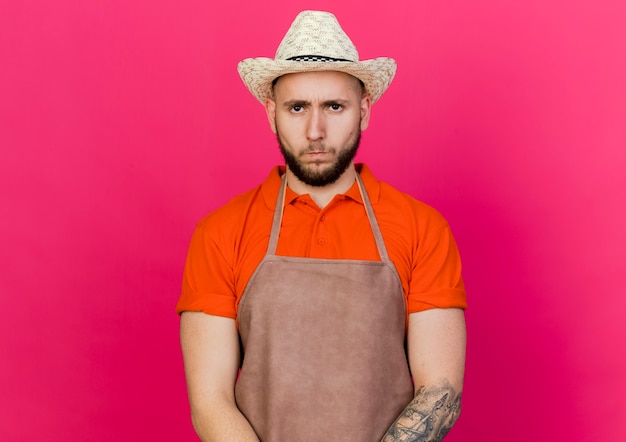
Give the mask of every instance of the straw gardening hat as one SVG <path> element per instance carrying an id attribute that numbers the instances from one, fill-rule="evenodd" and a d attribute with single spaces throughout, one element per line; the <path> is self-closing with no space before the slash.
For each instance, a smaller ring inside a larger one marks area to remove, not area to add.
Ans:
<path id="1" fill-rule="evenodd" d="M 238 70 L 243 82 L 255 98 L 264 104 L 266 99 L 273 97 L 272 82 L 280 76 L 291 73 L 315 71 L 336 71 L 348 73 L 361 80 L 373 103 L 377 101 L 391 83 L 396 71 L 396 63 L 393 59 L 384 57 L 360 61 L 356 47 L 343 30 L 334 15 L 328 12 L 316 11 L 302 11 L 295 19 L 279 46 L 274 59 L 261 57 L 245 59 L 239 63 Z"/>

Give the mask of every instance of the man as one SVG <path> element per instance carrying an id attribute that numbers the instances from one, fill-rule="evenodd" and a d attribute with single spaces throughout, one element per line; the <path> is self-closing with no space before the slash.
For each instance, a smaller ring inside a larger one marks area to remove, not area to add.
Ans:
<path id="1" fill-rule="evenodd" d="M 246 59 L 239 64 L 239 72 L 248 89 L 265 107 L 271 130 L 276 134 L 287 166 L 275 168 L 263 184 L 229 202 L 200 222 L 192 238 L 184 273 L 182 294 L 176 310 L 181 314 L 181 340 L 194 428 L 204 441 L 441 441 L 460 413 L 465 354 L 465 297 L 457 248 L 446 221 L 433 209 L 375 179 L 367 166 L 353 164 L 362 131 L 369 126 L 371 105 L 380 98 L 395 74 L 395 62 L 388 58 L 363 61 L 332 13 L 305 10 L 298 15 L 278 48 L 275 59 Z"/>

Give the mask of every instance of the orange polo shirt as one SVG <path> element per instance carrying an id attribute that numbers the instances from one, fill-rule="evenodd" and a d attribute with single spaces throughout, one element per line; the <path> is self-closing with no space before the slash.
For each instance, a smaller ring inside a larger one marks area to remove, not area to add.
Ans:
<path id="1" fill-rule="evenodd" d="M 214 315 L 236 318 L 239 301 L 252 274 L 266 253 L 273 215 L 284 169 L 276 166 L 261 185 L 235 198 L 200 221 L 192 236 L 183 276 L 182 292 L 177 305 L 177 312 L 200 311 Z M 356 165 L 370 199 L 390 258 L 393 262 L 402 282 L 408 314 L 433 308 L 466 307 L 466 299 L 461 273 L 461 264 L 457 247 L 447 222 L 436 210 L 376 179 L 366 165 Z M 373 235 L 356 182 L 345 194 L 338 195 L 321 211 L 308 194 L 298 195 L 287 187 L 283 217 L 276 254 L 284 256 L 337 259 L 380 260 Z"/>

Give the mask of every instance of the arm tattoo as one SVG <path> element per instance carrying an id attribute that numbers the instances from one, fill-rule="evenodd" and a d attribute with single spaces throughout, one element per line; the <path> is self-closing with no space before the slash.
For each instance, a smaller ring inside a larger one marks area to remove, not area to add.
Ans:
<path id="1" fill-rule="evenodd" d="M 383 438 L 381 442 L 441 442 L 458 418 L 461 408 L 461 393 L 455 391 L 447 382 L 439 386 L 433 387 L 420 386 L 416 393 L 414 398 L 392 425 Z"/>

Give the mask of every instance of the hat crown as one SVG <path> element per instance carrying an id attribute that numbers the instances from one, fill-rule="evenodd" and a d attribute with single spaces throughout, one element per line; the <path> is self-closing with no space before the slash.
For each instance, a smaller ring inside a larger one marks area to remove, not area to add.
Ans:
<path id="1" fill-rule="evenodd" d="M 297 57 L 306 56 L 317 56 L 355 62 L 359 61 L 357 49 L 340 25 L 336 18 L 332 13 L 320 11 L 302 11 L 295 19 L 280 44 L 275 55 L 275 60 L 286 60 Z"/>

